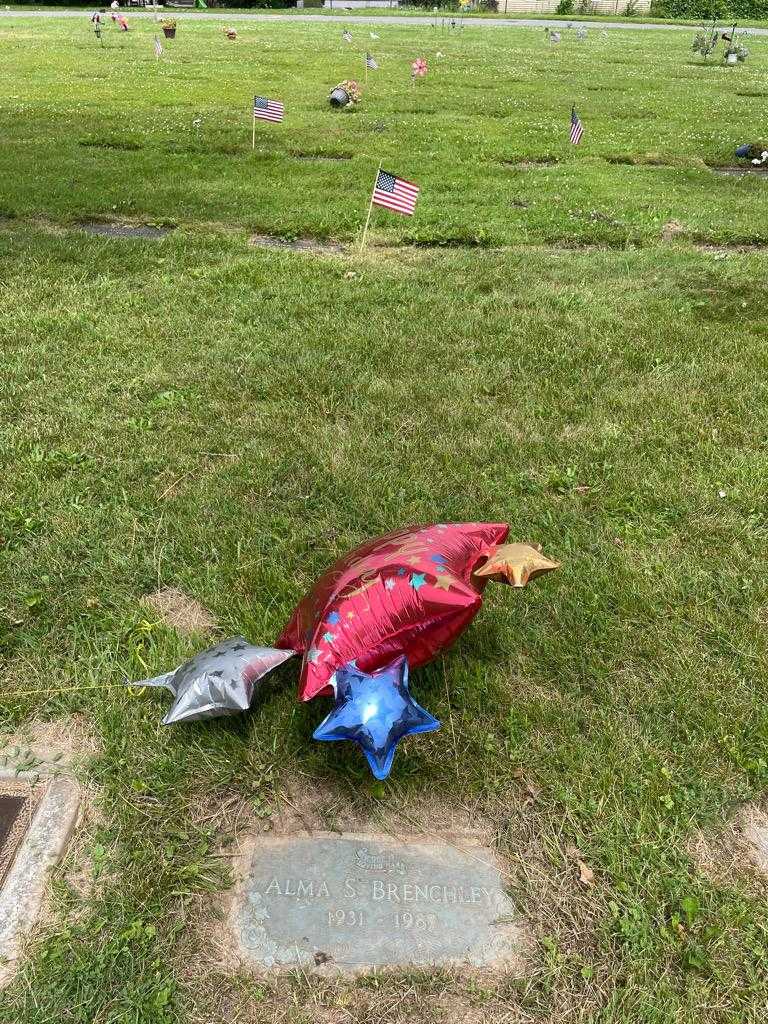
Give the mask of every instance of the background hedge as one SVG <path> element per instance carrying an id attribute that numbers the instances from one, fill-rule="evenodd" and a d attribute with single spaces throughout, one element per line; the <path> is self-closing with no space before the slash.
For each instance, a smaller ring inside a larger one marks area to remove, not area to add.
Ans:
<path id="1" fill-rule="evenodd" d="M 650 14 L 655 17 L 710 20 L 714 18 L 722 20 L 768 20 L 768 0 L 652 0 Z"/>

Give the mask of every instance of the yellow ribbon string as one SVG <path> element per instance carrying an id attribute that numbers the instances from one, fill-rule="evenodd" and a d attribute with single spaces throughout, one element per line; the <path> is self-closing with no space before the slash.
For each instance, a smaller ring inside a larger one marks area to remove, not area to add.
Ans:
<path id="1" fill-rule="evenodd" d="M 105 684 L 92 684 L 61 688 L 44 688 L 32 690 L 13 691 L 9 693 L 0 692 L 0 700 L 25 696 L 37 696 L 46 693 L 54 694 L 83 691 L 93 689 L 107 689 L 115 687 L 124 687 L 127 693 L 131 696 L 139 696 L 145 692 L 148 687 L 131 687 L 123 683 L 115 683 Z"/>

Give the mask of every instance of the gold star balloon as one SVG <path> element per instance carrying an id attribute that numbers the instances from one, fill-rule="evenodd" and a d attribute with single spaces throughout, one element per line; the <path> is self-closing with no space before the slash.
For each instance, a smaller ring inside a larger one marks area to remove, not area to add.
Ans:
<path id="1" fill-rule="evenodd" d="M 514 587 L 525 587 L 529 581 L 542 574 L 559 568 L 561 563 L 549 559 L 542 555 L 540 547 L 521 543 L 499 545 L 480 568 L 475 570 L 475 576 L 490 577 L 500 582 L 505 582 Z"/>

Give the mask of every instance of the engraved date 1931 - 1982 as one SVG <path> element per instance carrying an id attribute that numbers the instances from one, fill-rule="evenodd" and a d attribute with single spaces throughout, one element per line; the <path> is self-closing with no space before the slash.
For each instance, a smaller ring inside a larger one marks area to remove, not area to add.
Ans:
<path id="1" fill-rule="evenodd" d="M 433 914 L 412 913 L 408 911 L 394 913 L 392 920 L 395 929 L 402 930 L 410 930 L 432 934 L 437 931 L 437 917 Z M 370 922 L 364 912 L 358 910 L 330 909 L 326 912 L 328 916 L 328 926 L 334 928 L 367 928 L 371 923 L 378 924 L 385 924 L 380 921 Z"/>

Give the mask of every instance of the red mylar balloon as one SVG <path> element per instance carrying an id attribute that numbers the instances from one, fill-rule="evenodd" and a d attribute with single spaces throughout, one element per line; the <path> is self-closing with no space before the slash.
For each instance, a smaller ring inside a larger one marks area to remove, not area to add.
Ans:
<path id="1" fill-rule="evenodd" d="M 507 524 L 461 523 L 409 527 L 367 542 L 334 563 L 299 604 L 275 646 L 304 654 L 299 689 L 300 700 L 334 692 L 330 680 L 336 670 L 354 660 L 363 672 L 371 673 L 404 653 L 411 669 L 424 664 L 456 639 L 480 609 L 486 579 L 472 574 L 507 537 Z"/>

